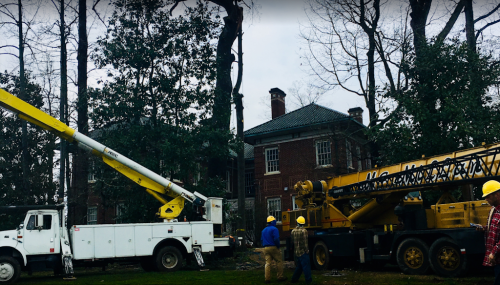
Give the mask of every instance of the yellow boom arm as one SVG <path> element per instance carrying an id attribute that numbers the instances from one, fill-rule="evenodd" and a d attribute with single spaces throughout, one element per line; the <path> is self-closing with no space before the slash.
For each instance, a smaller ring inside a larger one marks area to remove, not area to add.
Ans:
<path id="1" fill-rule="evenodd" d="M 157 214 L 161 218 L 170 220 L 178 217 L 184 206 L 184 199 L 202 207 L 208 198 L 197 192 L 192 193 L 177 185 L 113 150 L 82 134 L 73 129 L 51 116 L 5 91 L 0 88 L 0 106 L 15 113 L 20 118 L 51 132 L 65 140 L 75 143 L 80 147 L 89 151 L 93 154 L 102 159 L 104 162 L 136 183 L 146 188 L 146 191 L 152 195 L 164 205 L 160 208 Z M 173 199 L 169 201 L 161 195 L 168 196 Z"/>

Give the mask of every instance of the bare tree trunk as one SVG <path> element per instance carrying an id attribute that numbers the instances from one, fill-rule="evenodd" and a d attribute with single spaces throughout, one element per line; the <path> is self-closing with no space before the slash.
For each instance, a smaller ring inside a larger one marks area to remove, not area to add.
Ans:
<path id="1" fill-rule="evenodd" d="M 409 0 L 412 12 L 410 13 L 411 19 L 410 24 L 412 28 L 414 35 L 414 46 L 417 57 L 421 54 L 422 48 L 427 45 L 426 32 L 426 25 L 429 12 L 432 4 L 432 0 Z"/>
<path id="2" fill-rule="evenodd" d="M 239 91 L 241 84 L 243 72 L 243 63 L 242 40 L 242 28 L 240 24 L 238 34 L 238 74 L 237 81 L 233 90 L 233 96 L 236 106 L 237 128 L 237 136 L 242 144 L 237 154 L 237 173 L 238 181 L 237 179 L 238 197 L 238 237 L 242 237 L 241 247 L 246 245 L 246 221 L 245 212 L 246 208 L 245 201 L 245 177 L 244 136 L 243 104 L 242 99 L 243 95 L 239 93 Z"/>
<path id="3" fill-rule="evenodd" d="M 68 124 L 67 115 L 68 117 L 67 104 L 67 51 L 66 46 L 65 17 L 65 13 L 64 0 L 60 0 L 60 42 L 61 46 L 60 57 L 61 78 L 60 97 L 60 119 L 62 123 Z M 66 140 L 60 139 L 60 170 L 58 198 L 60 203 L 64 200 L 65 186 L 65 178 L 66 163 L 68 155 L 67 144 Z"/>
<path id="4" fill-rule="evenodd" d="M 30 185 L 29 178 L 29 162 L 28 137 L 27 122 L 24 120 L 22 120 L 22 142 L 21 148 L 22 156 L 21 154 L 23 176 L 22 174 L 22 184 L 23 202 L 26 206 L 28 199 Z M 24 43 L 23 26 L 22 5 L 22 1 L 18 0 L 18 13 L 19 17 L 17 22 L 19 37 L 19 55 L 20 73 L 20 77 L 19 98 L 22 100 L 27 101 L 26 90 L 26 82 L 24 66 Z"/>
<path id="5" fill-rule="evenodd" d="M 211 0 L 211 2 L 224 7 L 228 14 L 224 19 L 224 27 L 219 37 L 216 55 L 217 60 L 216 65 L 217 75 L 215 91 L 215 96 L 213 110 L 213 123 L 214 129 L 223 133 L 229 132 L 231 111 L 231 97 L 233 88 L 231 78 L 231 67 L 232 63 L 235 59 L 231 51 L 232 46 L 237 36 L 238 31 L 243 19 L 243 9 L 229 0 L 224 1 L 220 0 Z M 209 177 L 216 178 L 214 177 L 224 178 L 226 169 L 226 158 L 219 155 L 209 159 L 208 173 Z M 212 145 L 227 146 L 228 142 L 223 139 L 212 142 Z"/>
<path id="6" fill-rule="evenodd" d="M 474 24 L 473 7 L 473 5 L 472 0 L 461 0 L 464 4 L 465 19 L 466 21 L 465 27 L 467 43 L 471 52 L 476 52 L 476 40 Z"/>
<path id="7" fill-rule="evenodd" d="M 78 115 L 77 124 L 78 131 L 84 135 L 88 135 L 88 119 L 87 72 L 87 57 L 88 43 L 86 31 L 86 0 L 79 0 L 79 27 L 78 32 L 79 36 L 78 53 L 78 92 L 77 111 Z M 85 217 L 87 213 L 88 187 L 88 156 L 82 149 L 76 149 L 73 160 L 73 195 L 72 199 L 75 203 L 72 205 L 74 209 L 74 215 L 72 220 L 73 224 L 78 223 L 86 223 Z"/>

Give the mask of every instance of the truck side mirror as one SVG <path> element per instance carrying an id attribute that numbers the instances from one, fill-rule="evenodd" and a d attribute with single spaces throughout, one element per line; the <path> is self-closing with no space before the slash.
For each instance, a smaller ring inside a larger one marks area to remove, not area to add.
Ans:
<path id="1" fill-rule="evenodd" d="M 20 230 L 24 228 L 24 223 L 21 223 L 17 228 L 17 230 Z"/>
<path id="2" fill-rule="evenodd" d="M 43 215 L 38 215 L 36 216 L 37 220 L 37 224 L 36 227 L 40 232 L 43 228 Z"/>

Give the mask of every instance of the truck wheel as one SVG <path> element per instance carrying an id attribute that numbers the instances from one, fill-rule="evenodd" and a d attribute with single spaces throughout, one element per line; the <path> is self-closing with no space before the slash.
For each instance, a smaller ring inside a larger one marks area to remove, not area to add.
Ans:
<path id="1" fill-rule="evenodd" d="M 313 251 L 313 255 L 312 257 L 314 265 L 317 270 L 323 270 L 328 269 L 329 259 L 329 253 L 328 249 L 326 245 L 323 241 L 318 241 L 314 246 Z"/>
<path id="2" fill-rule="evenodd" d="M 142 257 L 140 260 L 140 264 L 144 271 L 148 272 L 155 271 L 157 270 L 154 258 L 150 256 L 146 257 Z"/>
<path id="3" fill-rule="evenodd" d="M 430 264 L 435 273 L 441 276 L 446 277 L 456 277 L 466 272 L 467 262 L 466 255 L 462 255 L 460 249 L 452 239 L 443 237 L 439 239 L 434 242 L 430 248 Z"/>
<path id="4" fill-rule="evenodd" d="M 17 281 L 20 276 L 21 270 L 21 269 L 20 265 L 18 261 L 12 257 L 8 256 L 0 256 L 0 282 L 5 283 L 13 283 Z"/>
<path id="5" fill-rule="evenodd" d="M 171 246 L 167 246 L 161 249 L 160 249 L 156 256 L 156 265 L 159 271 L 167 272 L 165 271 L 171 272 L 176 271 L 182 267 L 183 258 L 181 252 L 175 247 Z"/>
<path id="6" fill-rule="evenodd" d="M 399 246 L 397 252 L 397 262 L 400 268 L 405 274 L 414 275 L 423 275 L 428 271 L 429 267 L 429 249 L 427 245 L 421 239 L 415 238 L 406 238 Z"/>

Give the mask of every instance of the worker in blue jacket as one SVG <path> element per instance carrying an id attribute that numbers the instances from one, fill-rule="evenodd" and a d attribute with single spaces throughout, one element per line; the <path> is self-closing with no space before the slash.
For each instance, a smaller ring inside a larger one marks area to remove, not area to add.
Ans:
<path id="1" fill-rule="evenodd" d="M 270 284 L 271 276 L 271 263 L 273 260 L 276 262 L 277 270 L 277 281 L 283 281 L 288 278 L 283 276 L 283 266 L 281 252 L 279 248 L 280 247 L 279 232 L 276 226 L 276 220 L 273 216 L 269 216 L 267 219 L 268 226 L 262 231 L 261 239 L 262 245 L 264 248 L 264 253 L 266 262 L 265 267 L 265 282 Z"/>

